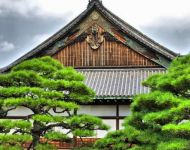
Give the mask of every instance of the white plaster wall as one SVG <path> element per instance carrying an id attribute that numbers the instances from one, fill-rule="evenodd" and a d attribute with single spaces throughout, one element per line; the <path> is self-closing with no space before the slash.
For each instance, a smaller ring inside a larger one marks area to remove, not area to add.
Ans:
<path id="1" fill-rule="evenodd" d="M 110 130 L 106 131 L 102 130 L 99 130 L 95 131 L 95 134 L 97 134 L 93 137 L 91 138 L 103 138 L 109 131 L 113 131 L 116 130 L 116 120 L 103 120 L 104 123 L 110 126 Z M 62 133 L 67 133 L 69 130 L 62 129 L 58 127 L 54 128 L 55 131 L 64 132 Z M 70 137 L 73 137 L 72 134 L 67 135 Z"/>
<path id="2" fill-rule="evenodd" d="M 119 108 L 119 112 L 120 116 L 129 116 L 131 114 L 130 107 L 129 105 L 120 105 Z"/>
<path id="3" fill-rule="evenodd" d="M 95 116 L 116 116 L 116 106 L 112 105 L 86 105 L 84 106 L 85 105 L 81 106 L 81 107 L 78 113 L 81 114 L 87 114 Z"/>
<path id="4" fill-rule="evenodd" d="M 94 137 L 99 138 L 103 138 L 108 132 L 116 130 L 116 120 L 113 119 L 111 120 L 104 119 L 103 122 L 108 125 L 110 126 L 110 130 L 106 131 L 98 130 L 96 132 L 96 136 Z"/>
<path id="5" fill-rule="evenodd" d="M 96 116 L 115 116 L 116 112 L 116 106 L 112 105 L 106 105 L 96 106 L 90 105 L 92 106 L 81 106 L 79 113 L 84 114 L 88 114 Z M 29 109 L 24 107 L 20 107 L 8 113 L 9 116 L 25 116 L 33 114 L 31 113 L 33 112 Z M 112 131 L 116 130 L 116 120 L 112 119 L 103 119 L 103 122 L 111 127 L 109 131 Z M 130 114 L 129 106 L 125 105 L 127 106 L 120 106 L 120 115 L 127 116 L 129 114 Z M 101 138 L 105 136 L 108 132 L 108 131 L 105 131 L 100 130 L 96 131 L 96 138 Z M 124 120 L 120 120 L 120 127 L 122 127 L 121 125 L 123 121 Z M 59 130 L 61 129 L 56 129 Z"/>
<path id="6" fill-rule="evenodd" d="M 124 129 L 123 124 L 124 123 L 124 119 L 120 119 L 119 122 L 119 129 Z"/>
<path id="7" fill-rule="evenodd" d="M 82 105 L 84 106 L 80 106 L 80 110 L 77 112 L 80 114 L 87 114 L 95 116 L 116 116 L 116 106 L 114 105 L 84 105 L 86 106 Z M 31 113 L 33 112 L 29 109 L 24 107 L 19 107 L 15 110 L 13 110 L 8 113 L 8 116 L 25 116 L 33 114 Z M 129 105 L 121 105 L 119 106 L 120 112 L 119 110 L 120 116 L 126 116 L 130 115 L 131 112 L 130 111 Z M 65 116 L 67 114 L 57 114 L 53 113 L 52 109 L 50 112 L 55 115 L 61 115 Z"/>
<path id="8" fill-rule="evenodd" d="M 8 116 L 27 116 L 33 114 L 33 113 L 30 109 L 23 107 L 18 107 L 18 108 L 9 112 L 8 111 Z"/>

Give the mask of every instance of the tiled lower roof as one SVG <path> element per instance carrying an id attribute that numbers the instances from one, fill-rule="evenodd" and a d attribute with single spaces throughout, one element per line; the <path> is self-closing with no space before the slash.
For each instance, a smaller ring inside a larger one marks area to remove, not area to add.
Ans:
<path id="1" fill-rule="evenodd" d="M 78 69 L 78 71 L 82 73 L 86 77 L 85 82 L 87 86 L 91 88 L 96 92 L 97 98 L 106 98 L 104 99 L 111 98 L 128 98 L 132 97 L 137 94 L 147 93 L 149 92 L 149 88 L 142 86 L 142 82 L 150 76 L 156 74 L 162 74 L 166 72 L 166 69 L 162 68 L 136 68 L 134 69 Z"/>

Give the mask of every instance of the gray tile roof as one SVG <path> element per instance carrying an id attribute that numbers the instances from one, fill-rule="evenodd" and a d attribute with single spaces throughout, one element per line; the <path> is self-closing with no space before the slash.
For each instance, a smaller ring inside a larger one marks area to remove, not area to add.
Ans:
<path id="1" fill-rule="evenodd" d="M 96 92 L 97 98 L 130 98 L 137 94 L 145 93 L 149 93 L 149 88 L 142 86 L 142 82 L 150 76 L 156 74 L 165 73 L 166 69 L 160 68 L 137 68 L 133 69 L 79 69 L 78 71 L 82 73 L 86 78 L 85 81 L 86 85 L 93 89 Z"/>

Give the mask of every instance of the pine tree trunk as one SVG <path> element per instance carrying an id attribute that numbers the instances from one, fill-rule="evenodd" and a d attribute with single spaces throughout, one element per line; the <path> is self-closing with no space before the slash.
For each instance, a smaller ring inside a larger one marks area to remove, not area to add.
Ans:
<path id="1" fill-rule="evenodd" d="M 73 138 L 73 147 L 76 148 L 77 146 L 77 137 L 75 135 Z"/>
<path id="2" fill-rule="evenodd" d="M 37 145 L 39 144 L 40 136 L 35 134 L 36 135 L 31 135 L 33 136 L 32 147 L 34 150 L 35 150 Z"/>
<path id="3" fill-rule="evenodd" d="M 76 148 L 77 146 L 77 136 L 73 136 L 73 147 Z M 76 117 L 78 109 L 74 109 L 74 113 L 73 113 Z"/>
<path id="4" fill-rule="evenodd" d="M 33 124 L 33 130 L 31 131 L 33 140 L 32 143 L 32 148 L 35 150 L 37 145 L 40 143 L 40 138 L 41 132 L 40 127 L 41 127 L 39 123 L 36 121 L 34 121 Z"/>

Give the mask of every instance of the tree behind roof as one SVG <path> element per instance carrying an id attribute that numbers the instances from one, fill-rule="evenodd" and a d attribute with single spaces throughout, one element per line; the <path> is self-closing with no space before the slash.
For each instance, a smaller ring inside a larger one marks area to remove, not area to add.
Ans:
<path id="1" fill-rule="evenodd" d="M 68 134 L 72 133 L 73 136 L 85 137 L 94 135 L 94 130 L 100 129 L 101 130 L 105 130 L 109 128 L 99 118 L 88 115 L 77 115 L 77 111 L 79 108 L 79 104 L 86 104 L 93 101 L 95 94 L 93 91 L 84 84 L 84 77 L 73 69 L 64 67 L 57 61 L 49 57 L 43 57 L 25 61 L 14 67 L 10 72 L 0 75 L 0 114 L 1 118 L 6 118 L 0 120 L 0 144 L 3 149 L 16 147 L 22 149 L 22 144 L 32 140 L 30 148 L 38 149 L 48 145 L 41 145 L 40 138 L 43 137 L 49 140 L 56 140 L 65 141 L 69 140 Z M 31 110 L 32 114 L 26 116 L 25 119 L 15 121 L 7 119 L 8 113 L 21 107 L 24 107 Z M 67 130 L 67 133 L 53 130 L 57 127 Z"/>

